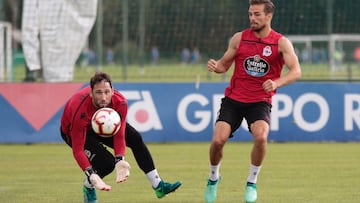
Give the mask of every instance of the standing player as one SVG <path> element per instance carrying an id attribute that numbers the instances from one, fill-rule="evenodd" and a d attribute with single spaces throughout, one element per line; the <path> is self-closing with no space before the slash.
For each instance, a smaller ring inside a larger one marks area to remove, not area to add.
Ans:
<path id="1" fill-rule="evenodd" d="M 250 28 L 234 34 L 224 55 L 218 60 L 210 59 L 207 64 L 208 71 L 218 73 L 224 73 L 230 68 L 233 62 L 235 62 L 235 68 L 229 85 L 225 91 L 225 96 L 222 100 L 221 106 L 218 118 L 214 129 L 212 142 L 210 148 L 210 172 L 205 194 L 205 202 L 214 202 L 217 195 L 217 189 L 220 179 L 219 171 L 223 154 L 223 148 L 228 139 L 232 137 L 232 133 L 238 129 L 244 117 L 245 118 L 253 137 L 253 146 L 251 154 L 251 158 L 250 169 L 246 185 L 245 202 L 255 202 L 257 199 L 257 178 L 266 152 L 267 140 L 269 130 L 272 96 L 276 93 L 276 89 L 293 82 L 301 77 L 301 71 L 299 63 L 292 44 L 289 40 L 271 28 L 271 22 L 275 8 L 272 0 L 250 0 L 248 14 L 250 22 Z M 282 70 L 284 63 L 288 68 L 288 72 L 281 77 Z"/>
<path id="2" fill-rule="evenodd" d="M 70 98 L 70 100 L 66 103 L 61 120 L 61 135 L 64 140 L 72 149 L 73 155 L 78 164 L 85 174 L 86 178 L 83 186 L 84 202 L 89 203 L 97 202 L 96 189 L 108 191 L 112 188 L 101 179 L 116 169 L 116 182 L 120 183 L 126 180 L 129 175 L 130 166 L 125 160 L 125 146 L 130 147 L 139 166 L 147 176 L 158 198 L 164 197 L 165 195 L 174 191 L 181 186 L 181 182 L 177 182 L 173 184 L 165 182 L 161 179 L 154 165 L 153 159 L 140 134 L 131 125 L 126 122 L 126 116 L 128 108 L 126 99 L 118 91 L 114 91 L 110 78 L 106 73 L 97 72 L 90 80 L 90 86 L 83 89 Z M 97 109 L 104 107 L 110 107 L 116 110 L 119 114 L 121 118 L 121 126 L 119 132 L 112 137 L 106 138 L 98 136 L 91 128 L 91 118 Z M 107 150 L 106 146 L 114 149 L 114 155 Z"/>

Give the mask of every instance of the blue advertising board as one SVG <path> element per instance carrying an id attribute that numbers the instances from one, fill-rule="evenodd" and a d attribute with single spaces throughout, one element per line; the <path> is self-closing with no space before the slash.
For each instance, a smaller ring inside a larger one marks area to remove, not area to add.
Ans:
<path id="1" fill-rule="evenodd" d="M 199 84 L 189 83 L 115 83 L 114 88 L 124 94 L 128 101 L 129 105 L 127 121 L 140 131 L 145 141 L 150 142 L 177 142 L 210 141 L 214 124 L 226 84 L 227 83 L 203 83 Z M 277 142 L 298 141 L 336 141 L 340 142 L 355 141 L 360 141 L 360 84 L 356 83 L 297 82 L 288 86 L 280 88 L 274 97 L 273 102 L 269 140 Z M 59 123 L 64 104 L 71 95 L 65 94 L 58 98 L 59 103 L 46 111 L 47 105 L 40 105 L 40 110 L 26 114 L 26 111 L 34 111 L 37 99 L 49 104 L 54 101 L 53 96 L 43 94 L 52 94 L 51 91 L 31 93 L 31 99 L 22 110 L 17 103 L 25 91 L 19 91 L 17 87 L 9 93 L 9 87 L 3 87 L 0 83 L 0 107 L 1 111 L 0 124 L 1 129 L 0 143 L 53 142 L 62 142 L 59 133 Z M 245 121 L 235 133 L 231 141 L 251 141 L 252 137 L 247 128 Z M 79 84 L 70 93 L 74 93 L 86 84 Z M 59 89 L 69 92 L 69 88 L 61 88 L 61 84 L 57 84 Z M 43 111 L 45 116 L 34 118 L 35 114 L 39 116 Z M 44 89 L 45 83 L 36 88 Z"/>

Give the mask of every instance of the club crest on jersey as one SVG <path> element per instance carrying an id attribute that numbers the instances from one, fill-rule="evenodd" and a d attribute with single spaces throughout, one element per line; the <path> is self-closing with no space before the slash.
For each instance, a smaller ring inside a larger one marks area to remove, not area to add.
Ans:
<path id="1" fill-rule="evenodd" d="M 258 55 L 257 55 L 246 58 L 244 61 L 244 68 L 247 74 L 248 74 L 255 77 L 261 77 L 267 74 L 269 70 L 269 66 L 268 62 L 263 59 Z"/>
<path id="2" fill-rule="evenodd" d="M 262 55 L 265 56 L 270 56 L 272 53 L 271 47 L 269 46 L 265 46 L 263 50 L 263 51 Z"/>

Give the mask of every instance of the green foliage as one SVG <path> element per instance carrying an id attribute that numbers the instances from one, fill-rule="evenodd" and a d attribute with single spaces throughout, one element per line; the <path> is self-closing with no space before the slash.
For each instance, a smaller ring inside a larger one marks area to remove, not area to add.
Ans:
<path id="1" fill-rule="evenodd" d="M 258 181 L 259 202 L 274 203 L 290 202 L 295 203 L 321 203 L 338 202 L 355 203 L 360 201 L 360 195 L 358 189 L 360 188 L 359 161 L 360 148 L 358 143 L 269 143 L 267 156 Z M 21 203 L 34 202 L 38 203 L 59 202 L 82 202 L 81 188 L 84 177 L 73 158 L 70 148 L 64 144 L 36 144 L 32 145 L 0 145 L 0 175 L 1 179 L 0 190 L 0 202 Z M 149 182 L 137 165 L 130 150 L 127 151 L 127 159 L 132 166 L 130 178 L 124 183 L 116 185 L 114 172 L 105 178 L 106 182 L 113 186 L 113 190 L 109 192 L 98 191 L 99 200 L 104 203 L 123 202 L 133 203 L 140 202 L 195 203 L 203 203 L 203 195 L 209 170 L 208 165 L 208 157 L 209 143 L 149 143 L 148 145 L 161 176 L 164 180 L 173 182 L 179 180 L 183 181 L 182 187 L 174 193 L 167 196 L 160 200 L 156 198 Z M 222 164 L 221 172 L 222 180 L 218 192 L 218 202 L 242 202 L 245 183 L 248 171 L 249 157 L 252 143 L 229 142 L 225 147 L 225 154 Z"/>

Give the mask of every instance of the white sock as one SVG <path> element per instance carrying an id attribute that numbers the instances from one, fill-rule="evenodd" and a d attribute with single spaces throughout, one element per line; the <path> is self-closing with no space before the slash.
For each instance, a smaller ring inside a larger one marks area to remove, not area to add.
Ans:
<path id="1" fill-rule="evenodd" d="M 157 171 L 157 169 L 155 169 L 151 171 L 146 174 L 146 175 L 148 179 L 151 183 L 152 187 L 155 188 L 157 187 L 161 180 L 161 179 Z"/>
<path id="2" fill-rule="evenodd" d="M 94 188 L 94 186 L 90 183 L 89 182 L 87 178 L 86 178 L 84 182 L 84 186 L 88 188 Z"/>
<path id="3" fill-rule="evenodd" d="M 250 164 L 249 175 L 247 179 L 247 182 L 254 183 L 258 182 L 257 181 L 257 178 L 260 172 L 261 166 L 257 166 Z"/>
<path id="4" fill-rule="evenodd" d="M 220 163 L 217 165 L 210 165 L 210 169 L 209 178 L 211 181 L 215 181 L 218 180 L 220 175 L 219 176 Z"/>

